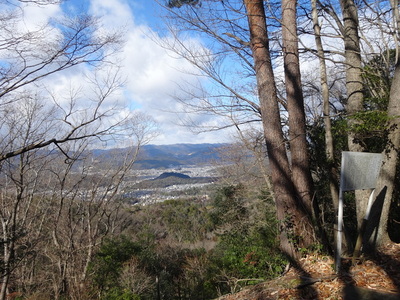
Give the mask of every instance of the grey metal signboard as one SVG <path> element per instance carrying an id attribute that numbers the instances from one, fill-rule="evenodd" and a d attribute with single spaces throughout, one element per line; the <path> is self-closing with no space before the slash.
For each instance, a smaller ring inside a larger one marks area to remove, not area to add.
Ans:
<path id="1" fill-rule="evenodd" d="M 335 263 L 337 272 L 339 272 L 340 268 L 342 240 L 343 216 L 343 193 L 346 191 L 368 189 L 375 189 L 377 180 L 380 170 L 383 157 L 381 153 L 374 153 L 354 152 L 342 151 L 340 186 L 339 192 L 338 215 L 337 238 L 336 261 Z M 367 207 L 366 216 L 367 220 L 372 205 L 373 195 L 373 191 L 369 198 Z"/>
<path id="2" fill-rule="evenodd" d="M 376 183 L 379 173 L 382 161 L 382 153 L 350 152 L 346 151 L 342 153 L 341 180 L 340 188 L 344 191 L 356 190 L 369 189 L 375 188 Z"/>

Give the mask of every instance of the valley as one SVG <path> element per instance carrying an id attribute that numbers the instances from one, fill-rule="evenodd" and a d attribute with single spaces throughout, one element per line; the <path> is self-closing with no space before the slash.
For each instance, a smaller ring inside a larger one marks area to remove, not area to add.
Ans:
<path id="1" fill-rule="evenodd" d="M 214 162 L 219 160 L 219 154 L 227 144 L 175 144 L 173 145 L 146 145 L 141 148 L 138 158 L 133 167 L 128 173 L 123 183 L 122 196 L 127 202 L 133 205 L 146 205 L 161 202 L 167 200 L 182 198 L 199 197 L 208 198 L 208 192 L 211 187 L 218 179 L 218 167 Z M 123 157 L 123 149 L 119 151 L 119 157 Z M 103 151 L 101 154 L 102 157 L 110 155 Z"/>
<path id="2" fill-rule="evenodd" d="M 207 192 L 208 187 L 218 180 L 217 168 L 214 166 L 206 165 L 204 166 L 187 166 L 179 168 L 163 169 L 145 169 L 132 171 L 132 176 L 128 176 L 129 179 L 124 181 L 123 188 L 123 196 L 129 203 L 134 204 L 146 205 L 173 199 L 184 198 L 201 194 L 206 198 L 208 197 Z"/>

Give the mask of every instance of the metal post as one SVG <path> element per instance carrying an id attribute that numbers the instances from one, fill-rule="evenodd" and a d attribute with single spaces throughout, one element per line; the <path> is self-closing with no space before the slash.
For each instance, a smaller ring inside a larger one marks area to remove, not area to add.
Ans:
<path id="1" fill-rule="evenodd" d="M 340 272 L 341 265 L 342 243 L 343 220 L 343 188 L 345 180 L 345 177 L 343 176 L 343 172 L 341 172 L 340 183 L 339 193 L 338 214 L 337 236 L 337 245 L 336 250 L 335 265 L 336 273 Z M 341 162 L 342 170 L 346 162 L 345 155 L 342 155 Z"/>
<path id="2" fill-rule="evenodd" d="M 360 228 L 353 254 L 352 263 L 354 265 L 356 264 L 356 260 L 359 258 L 363 241 L 364 233 L 367 226 L 368 221 L 370 212 L 372 207 L 372 204 L 374 196 L 375 189 L 373 189 L 370 195 L 367 206 L 366 213 Z"/>
<path id="3" fill-rule="evenodd" d="M 342 242 L 343 217 L 343 192 L 341 188 L 340 187 L 339 195 L 338 212 L 338 216 L 337 237 L 337 243 L 336 252 L 335 265 L 336 273 L 340 273 L 341 263 Z"/>

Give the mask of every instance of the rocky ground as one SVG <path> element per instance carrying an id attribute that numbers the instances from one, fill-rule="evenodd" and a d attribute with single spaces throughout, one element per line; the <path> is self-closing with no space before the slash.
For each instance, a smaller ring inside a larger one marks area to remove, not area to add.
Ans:
<path id="1" fill-rule="evenodd" d="M 287 300 L 308 299 L 325 300 L 329 299 L 342 300 L 383 300 L 400 299 L 400 244 L 390 244 L 380 249 L 372 256 L 361 258 L 356 265 L 352 265 L 351 259 L 343 259 L 343 271 L 338 275 L 333 270 L 334 262 L 332 258 L 328 256 L 316 255 L 308 255 L 300 261 L 298 267 L 291 267 L 287 273 L 282 277 L 247 288 L 238 293 L 221 297 L 217 300 L 257 300 L 280 299 Z"/>

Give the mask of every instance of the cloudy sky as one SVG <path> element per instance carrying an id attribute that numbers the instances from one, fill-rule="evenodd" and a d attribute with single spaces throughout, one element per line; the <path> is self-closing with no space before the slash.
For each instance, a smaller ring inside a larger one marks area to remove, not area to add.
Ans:
<path id="1" fill-rule="evenodd" d="M 32 16 L 26 15 L 28 22 L 38 22 L 41 18 L 45 19 L 50 16 L 64 13 L 85 12 L 100 17 L 104 28 L 124 30 L 125 43 L 119 57 L 123 76 L 127 80 L 122 94 L 131 110 L 139 110 L 151 115 L 158 124 L 160 129 L 160 135 L 150 143 L 157 144 L 190 143 L 214 143 L 230 141 L 231 135 L 227 132 L 213 132 L 194 134 L 187 128 L 178 124 L 183 115 L 178 113 L 183 110 L 181 106 L 172 96 L 180 92 L 175 83 L 185 81 L 197 80 L 179 70 L 194 71 L 193 67 L 186 62 L 178 59 L 154 42 L 154 39 L 168 39 L 168 35 L 162 28 L 161 9 L 155 1 L 151 0 L 67 0 L 60 6 L 48 6 L 31 11 Z M 219 121 L 209 116 L 192 116 L 192 119 L 205 125 L 212 125 Z"/>

